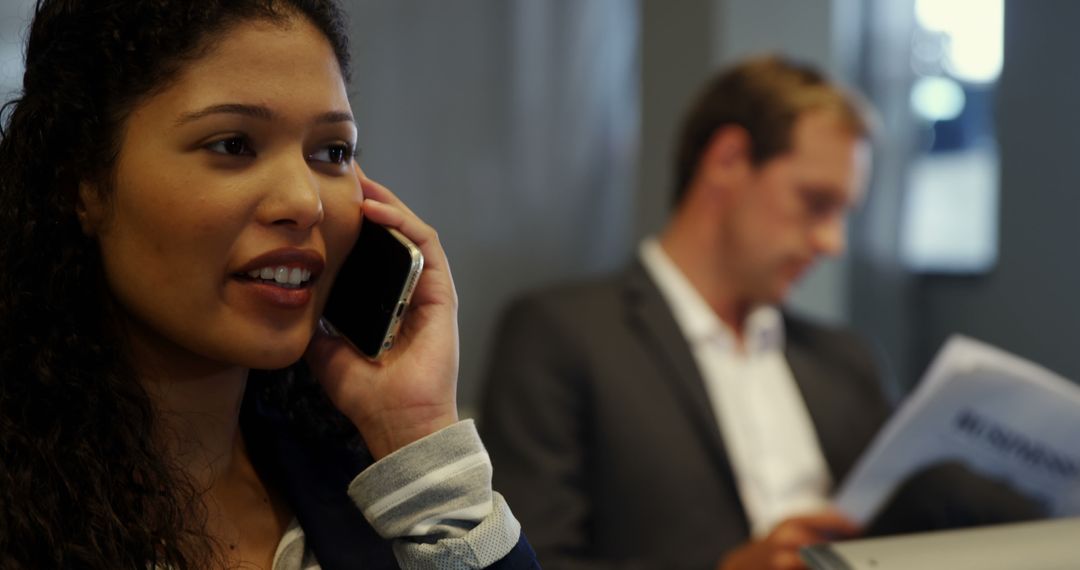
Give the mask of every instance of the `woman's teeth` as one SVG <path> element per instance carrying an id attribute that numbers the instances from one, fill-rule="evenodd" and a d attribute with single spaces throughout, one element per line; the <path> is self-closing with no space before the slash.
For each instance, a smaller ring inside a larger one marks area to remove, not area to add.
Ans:
<path id="1" fill-rule="evenodd" d="M 266 267 L 250 271 L 246 274 L 253 279 L 268 281 L 272 281 L 280 285 L 297 287 L 310 280 L 312 274 L 310 270 L 298 268 L 290 268 L 283 266 L 277 267 Z"/>

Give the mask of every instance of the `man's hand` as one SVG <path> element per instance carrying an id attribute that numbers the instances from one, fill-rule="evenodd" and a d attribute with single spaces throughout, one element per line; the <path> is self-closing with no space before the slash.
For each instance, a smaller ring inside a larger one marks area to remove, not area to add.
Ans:
<path id="1" fill-rule="evenodd" d="M 788 518 L 781 522 L 763 539 L 754 540 L 729 553 L 718 567 L 718 570 L 797 570 L 806 568 L 798 554 L 799 549 L 806 546 L 827 541 L 853 537 L 861 531 L 854 523 L 836 511 L 829 510 L 819 513 Z"/>

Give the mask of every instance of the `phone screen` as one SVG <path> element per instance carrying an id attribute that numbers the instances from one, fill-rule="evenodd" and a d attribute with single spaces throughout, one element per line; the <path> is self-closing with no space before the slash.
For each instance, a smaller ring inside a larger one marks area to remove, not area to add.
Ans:
<path id="1" fill-rule="evenodd" d="M 418 248 L 399 233 L 372 222 L 363 222 L 356 242 L 338 273 L 324 309 L 324 317 L 362 353 L 370 358 L 377 358 L 390 347 L 422 267 L 423 259 Z"/>

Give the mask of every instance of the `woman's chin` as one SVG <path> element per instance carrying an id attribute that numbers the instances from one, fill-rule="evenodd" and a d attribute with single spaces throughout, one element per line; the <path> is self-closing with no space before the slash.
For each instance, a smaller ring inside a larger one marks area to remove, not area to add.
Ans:
<path id="1" fill-rule="evenodd" d="M 248 368 L 266 370 L 274 370 L 288 367 L 300 360 L 303 356 L 306 346 L 298 347 L 284 347 L 273 350 L 259 351 L 244 359 L 243 365 Z"/>

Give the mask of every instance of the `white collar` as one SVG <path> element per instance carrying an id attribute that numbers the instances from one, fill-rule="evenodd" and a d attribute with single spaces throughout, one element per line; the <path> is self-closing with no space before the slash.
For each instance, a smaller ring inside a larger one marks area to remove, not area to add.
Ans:
<path id="1" fill-rule="evenodd" d="M 734 352 L 737 346 L 735 332 L 716 315 L 714 311 L 662 248 L 656 237 L 647 237 L 639 246 L 639 258 L 654 281 L 672 311 L 674 317 L 683 333 L 691 343 L 703 341 L 719 342 Z M 784 331 L 782 314 L 775 306 L 761 305 L 752 310 L 744 322 L 746 353 L 752 354 L 776 350 L 782 351 L 784 347 Z"/>

